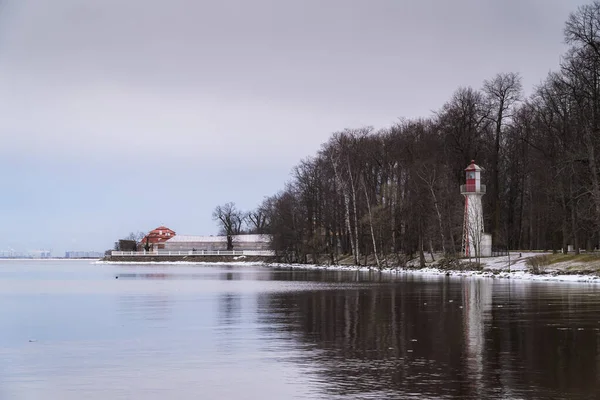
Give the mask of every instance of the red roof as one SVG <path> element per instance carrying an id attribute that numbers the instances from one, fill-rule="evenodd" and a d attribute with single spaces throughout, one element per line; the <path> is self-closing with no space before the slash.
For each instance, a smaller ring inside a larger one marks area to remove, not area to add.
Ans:
<path id="1" fill-rule="evenodd" d="M 476 165 L 474 160 L 471 160 L 471 164 L 464 170 L 467 171 L 480 171 L 481 169 L 482 168 L 477 165 Z"/>
<path id="2" fill-rule="evenodd" d="M 147 243 L 152 244 L 165 242 L 167 240 L 175 236 L 176 232 L 164 226 L 160 226 L 151 231 L 142 239 L 142 243 Z"/>

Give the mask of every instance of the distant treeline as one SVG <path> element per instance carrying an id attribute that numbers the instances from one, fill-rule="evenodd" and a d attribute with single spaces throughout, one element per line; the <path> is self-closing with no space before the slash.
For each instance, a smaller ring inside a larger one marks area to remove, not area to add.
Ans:
<path id="1" fill-rule="evenodd" d="M 273 234 L 273 249 L 287 256 L 289 261 L 311 262 L 319 255 L 327 254 L 334 260 L 341 254 L 353 254 L 357 264 L 366 254 L 379 260 L 391 254 L 416 254 L 433 250 L 456 254 L 460 252 L 464 202 L 458 187 L 464 183 L 464 170 L 472 159 L 485 168 L 481 178 L 488 187 L 484 199 L 485 226 L 493 235 L 494 244 L 512 249 L 549 249 L 565 251 L 569 244 L 576 248 L 594 248 L 599 244 L 600 215 L 600 2 L 596 1 L 571 14 L 565 25 L 564 38 L 570 49 L 563 55 L 559 71 L 551 73 L 529 98 L 523 98 L 521 79 L 518 73 L 502 73 L 485 81 L 480 89 L 464 87 L 458 89 L 441 109 L 428 118 L 405 120 L 390 128 L 377 131 L 369 127 L 349 129 L 334 133 L 315 156 L 303 160 L 293 169 L 293 176 L 281 192 L 267 198 L 249 216 L 253 232 Z"/>

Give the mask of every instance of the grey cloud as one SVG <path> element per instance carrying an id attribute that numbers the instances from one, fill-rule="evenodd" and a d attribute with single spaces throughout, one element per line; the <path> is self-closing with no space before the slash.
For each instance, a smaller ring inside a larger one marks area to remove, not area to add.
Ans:
<path id="1" fill-rule="evenodd" d="M 371 111 L 383 105 L 401 115 L 404 101 L 393 100 L 401 89 L 429 91 L 428 84 L 443 92 L 462 84 L 478 84 L 494 70 L 519 69 L 530 81 L 540 79 L 526 75 L 529 66 L 545 60 L 547 70 L 555 65 L 560 53 L 562 22 L 577 3 L 566 4 L 562 1 L 404 1 L 392 0 L 370 1 L 181 1 L 112 0 L 99 2 L 21 0 L 7 13 L 18 21 L 8 25 L 13 29 L 4 41 L 4 62 L 26 74 L 40 74 L 46 79 L 69 83 L 114 81 L 121 85 L 168 88 L 205 93 L 264 97 L 282 99 L 298 107 L 311 107 L 310 103 L 329 104 L 342 110 L 367 108 Z M 555 52 L 535 54 L 540 43 L 551 43 Z M 369 98 L 369 103 L 351 98 L 362 96 Z M 428 109 L 438 105 L 434 100 Z M 440 76 L 445 84 L 440 87 Z"/>

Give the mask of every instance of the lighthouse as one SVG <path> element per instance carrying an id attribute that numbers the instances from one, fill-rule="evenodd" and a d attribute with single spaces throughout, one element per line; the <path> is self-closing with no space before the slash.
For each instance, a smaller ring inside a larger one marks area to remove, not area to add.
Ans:
<path id="1" fill-rule="evenodd" d="M 465 170 L 466 180 L 466 184 L 460 186 L 461 193 L 465 198 L 462 249 L 463 256 L 476 258 L 490 256 L 492 247 L 491 234 L 484 234 L 484 224 L 482 202 L 482 196 L 486 193 L 486 189 L 485 185 L 481 184 L 481 168 L 472 160 L 470 165 Z"/>

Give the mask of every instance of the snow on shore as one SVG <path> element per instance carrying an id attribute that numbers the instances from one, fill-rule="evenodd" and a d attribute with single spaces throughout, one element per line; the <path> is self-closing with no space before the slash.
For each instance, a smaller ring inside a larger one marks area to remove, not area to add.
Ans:
<path id="1" fill-rule="evenodd" d="M 495 279 L 511 279 L 531 281 L 576 282 L 593 283 L 600 283 L 600 277 L 595 275 L 575 274 L 559 274 L 555 273 L 541 274 L 533 274 L 527 271 L 525 260 L 512 264 L 509 272 L 508 267 L 508 263 L 505 263 L 500 260 L 494 260 L 480 271 L 466 270 L 444 270 L 436 267 L 414 268 L 392 268 L 382 269 L 380 273 L 396 274 L 439 276 L 469 277 Z M 272 264 L 268 266 L 281 269 L 299 269 L 320 270 L 343 271 L 378 272 L 380 271 L 374 267 L 338 266 L 340 265 L 328 266 L 297 264 Z M 502 258 L 506 259 L 506 257 L 497 257 Z"/>
<path id="2" fill-rule="evenodd" d="M 510 258 L 507 256 L 482 258 L 483 270 L 478 271 L 470 270 L 446 270 L 435 267 L 431 262 L 429 267 L 418 268 L 413 265 L 406 268 L 385 268 L 380 271 L 375 267 L 371 266 L 298 264 L 254 262 L 244 261 L 220 262 L 200 262 L 184 261 L 168 262 L 158 261 L 148 262 L 96 261 L 95 264 L 130 265 L 211 265 L 244 266 L 261 266 L 276 269 L 284 269 L 341 271 L 368 272 L 401 275 L 399 274 L 416 275 L 470 277 L 493 279 L 511 279 L 533 281 L 600 283 L 600 276 L 588 274 L 562 274 L 555 271 L 542 274 L 534 274 L 530 272 L 526 263 L 528 258 L 541 255 L 543 253 L 511 253 Z"/>

